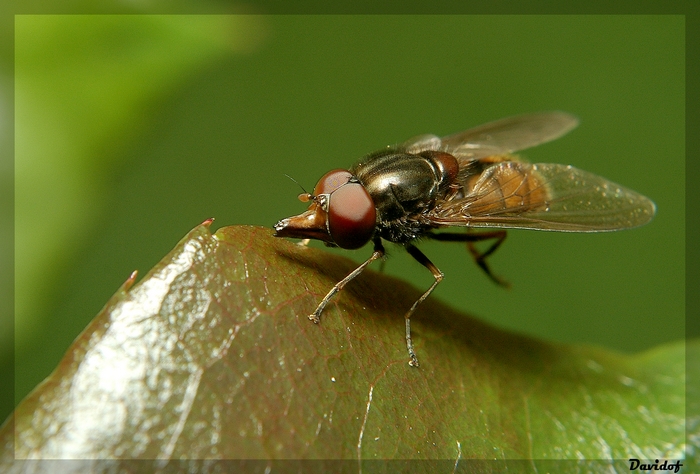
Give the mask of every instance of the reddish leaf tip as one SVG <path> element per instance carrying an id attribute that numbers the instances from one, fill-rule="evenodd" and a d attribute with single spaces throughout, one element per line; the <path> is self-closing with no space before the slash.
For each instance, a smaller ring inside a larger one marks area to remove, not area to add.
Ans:
<path id="1" fill-rule="evenodd" d="M 134 270 L 122 285 L 122 289 L 123 291 L 127 291 L 132 287 L 135 282 L 138 275 L 138 270 Z"/>

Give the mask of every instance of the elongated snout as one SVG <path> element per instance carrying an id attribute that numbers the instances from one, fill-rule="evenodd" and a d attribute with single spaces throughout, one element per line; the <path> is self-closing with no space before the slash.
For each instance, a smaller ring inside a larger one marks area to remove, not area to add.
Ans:
<path id="1" fill-rule="evenodd" d="M 299 215 L 283 219 L 278 222 L 274 225 L 275 232 L 274 236 L 279 237 L 285 237 L 305 239 L 309 238 L 323 241 L 324 242 L 333 243 L 329 234 L 327 226 L 327 214 L 314 202 L 308 210 Z"/>

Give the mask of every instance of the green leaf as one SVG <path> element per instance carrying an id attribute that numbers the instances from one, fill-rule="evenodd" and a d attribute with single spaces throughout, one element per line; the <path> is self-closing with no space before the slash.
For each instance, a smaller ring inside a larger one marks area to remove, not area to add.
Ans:
<path id="1" fill-rule="evenodd" d="M 596 348 L 551 344 L 496 329 L 430 298 L 418 310 L 413 320 L 413 335 L 421 368 L 409 367 L 405 344 L 403 314 L 422 291 L 369 269 L 351 283 L 328 305 L 317 326 L 306 318 L 322 296 L 357 265 L 344 258 L 272 237 L 270 229 L 240 226 L 222 228 L 212 235 L 207 222 L 196 228 L 138 284 L 130 277 L 76 341 L 52 375 L 21 403 L 0 432 L 3 449 L 1 467 L 7 468 L 12 458 L 149 459 L 159 467 L 178 459 L 349 459 L 355 462 L 376 459 L 450 459 L 449 469 L 472 458 L 505 460 L 534 459 L 525 470 L 559 459 L 675 459 L 683 457 L 685 447 L 684 342 L 661 347 L 630 357 Z"/>

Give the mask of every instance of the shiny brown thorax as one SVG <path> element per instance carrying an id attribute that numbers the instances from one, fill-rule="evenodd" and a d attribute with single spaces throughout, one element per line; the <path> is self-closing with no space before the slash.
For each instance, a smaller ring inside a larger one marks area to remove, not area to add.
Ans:
<path id="1" fill-rule="evenodd" d="M 406 243 L 420 236 L 420 234 L 432 226 L 422 217 L 430 210 L 437 200 L 442 199 L 452 190 L 451 186 L 455 183 L 459 170 L 458 162 L 453 156 L 447 153 L 435 151 L 426 151 L 419 154 L 413 154 L 387 149 L 366 156 L 350 168 L 350 172 L 364 187 L 372 198 L 377 211 L 377 232 L 380 237 L 396 243 Z"/>

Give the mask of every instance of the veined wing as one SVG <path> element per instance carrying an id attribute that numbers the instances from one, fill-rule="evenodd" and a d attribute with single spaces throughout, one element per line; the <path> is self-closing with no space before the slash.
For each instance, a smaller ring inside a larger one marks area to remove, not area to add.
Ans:
<path id="1" fill-rule="evenodd" d="M 417 153 L 427 150 L 440 150 L 452 154 L 459 159 L 476 159 L 487 156 L 507 154 L 535 146 L 558 138 L 577 126 L 579 120 L 572 115 L 564 112 L 553 111 L 515 116 L 488 123 L 468 130 L 441 138 L 434 135 L 423 135 L 410 139 L 399 146 L 410 153 Z"/>
<path id="2" fill-rule="evenodd" d="M 437 203 L 427 216 L 436 226 L 463 226 L 483 228 L 514 228 L 538 230 L 580 232 L 593 232 L 610 231 L 640 226 L 650 221 L 655 213 L 655 204 L 643 195 L 591 173 L 561 164 L 535 164 L 513 161 L 504 161 L 489 166 L 480 174 L 467 178 L 464 183 L 464 196 Z"/>

